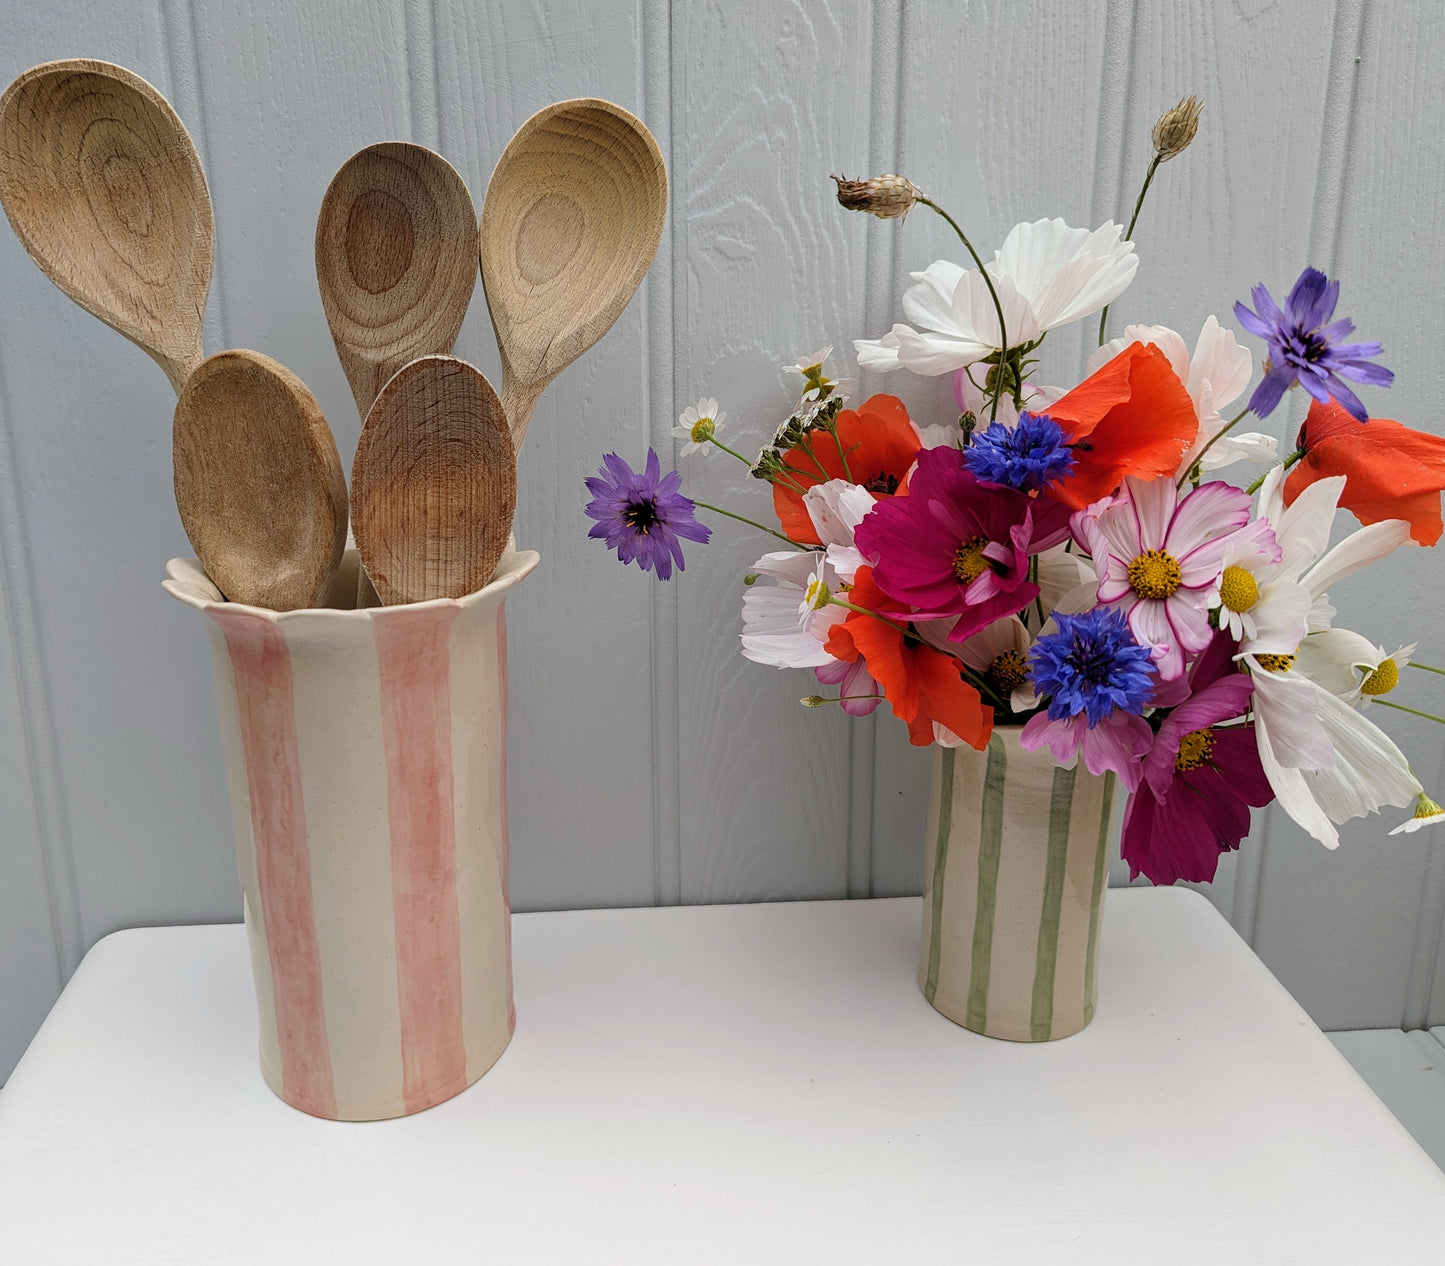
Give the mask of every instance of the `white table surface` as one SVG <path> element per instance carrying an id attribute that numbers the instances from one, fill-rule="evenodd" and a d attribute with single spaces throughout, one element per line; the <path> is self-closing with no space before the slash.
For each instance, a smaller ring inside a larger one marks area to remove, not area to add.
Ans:
<path id="1" fill-rule="evenodd" d="M 118 932 L 93 948 L 0 1097 L 0 1263 L 120 1263 L 702 1263 L 1371 1263 L 1434 1251 L 1445 1243 L 1445 1178 L 1212 907 L 1189 891 L 1111 891 L 1104 920 L 1099 1015 L 1083 1034 L 1053 1044 L 1015 1045 L 974 1036 L 932 1011 L 915 987 L 918 899 L 530 914 L 515 918 L 516 1038 L 498 1064 L 462 1096 L 412 1118 L 364 1125 L 317 1121 L 280 1103 L 261 1082 L 245 942 L 239 925 Z"/>

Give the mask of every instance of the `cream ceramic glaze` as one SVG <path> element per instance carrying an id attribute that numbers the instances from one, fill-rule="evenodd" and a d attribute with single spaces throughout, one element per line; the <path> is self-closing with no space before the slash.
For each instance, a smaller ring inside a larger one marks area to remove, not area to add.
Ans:
<path id="1" fill-rule="evenodd" d="M 413 1113 L 458 1093 L 482 1075 L 504 1051 L 513 1029 L 507 863 L 505 595 L 540 559 L 510 543 L 490 584 L 469 596 L 386 608 L 271 611 L 226 602 L 194 560 L 172 560 L 164 588 L 207 617 L 260 1022 L 262 1071 L 282 1099 L 314 1115 L 352 1121 Z M 356 557 L 349 552 L 331 592 L 354 596 Z"/>
<path id="2" fill-rule="evenodd" d="M 986 750 L 935 748 L 925 864 L 924 921 L 918 982 L 929 1002 L 950 1020 L 982 1034 L 1017 1041 L 1050 1041 L 1080 1031 L 1093 1017 L 1097 996 L 1096 954 L 1105 883 L 1115 777 L 1059 768 L 1047 748 L 1027 752 L 1019 745 L 1020 726 L 996 728 Z"/>

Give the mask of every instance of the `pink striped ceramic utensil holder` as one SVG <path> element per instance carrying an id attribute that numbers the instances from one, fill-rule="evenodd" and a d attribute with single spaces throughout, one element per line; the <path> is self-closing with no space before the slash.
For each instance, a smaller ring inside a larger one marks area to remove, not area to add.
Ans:
<path id="1" fill-rule="evenodd" d="M 508 548 L 490 585 L 466 598 L 357 610 L 323 608 L 279 613 L 227 602 L 194 560 L 172 560 L 164 588 L 207 617 L 260 1025 L 260 1063 L 267 1084 L 286 1102 L 315 1116 L 343 1120 L 383 1119 L 421 1111 L 466 1089 L 500 1057 L 513 1031 L 505 775 L 506 685 L 505 595 L 539 562 L 537 553 Z M 355 593 L 354 554 L 333 592 Z"/>

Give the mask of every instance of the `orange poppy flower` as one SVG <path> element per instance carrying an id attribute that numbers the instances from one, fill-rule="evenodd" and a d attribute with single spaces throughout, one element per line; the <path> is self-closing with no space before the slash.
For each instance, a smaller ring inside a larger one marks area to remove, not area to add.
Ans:
<path id="1" fill-rule="evenodd" d="M 1327 404 L 1312 403 L 1296 444 L 1305 454 L 1288 474 L 1282 491 L 1287 506 L 1313 481 L 1335 475 L 1346 475 L 1346 483 L 1338 504 L 1366 525 L 1389 519 L 1406 519 L 1411 525 L 1411 537 L 1421 545 L 1436 545 L 1442 534 L 1441 491 L 1445 489 L 1445 439 L 1408 428 L 1392 420 L 1373 418 L 1361 424 L 1339 404 L 1332 401 Z"/>
<path id="2" fill-rule="evenodd" d="M 824 649 L 837 659 L 853 662 L 862 657 L 897 716 L 907 724 L 911 744 L 924 747 L 934 742 L 933 721 L 938 721 L 978 750 L 986 746 L 993 728 L 993 709 L 984 705 L 979 692 L 962 678 L 962 662 L 929 646 L 871 614 L 851 611 L 845 621 L 832 627 Z M 852 604 L 893 616 L 892 602 L 872 581 L 871 567 L 860 567 L 848 597 Z M 900 623 L 907 621 L 907 612 L 895 614 Z"/>
<path id="3" fill-rule="evenodd" d="M 848 479 L 867 488 L 877 499 L 906 491 L 906 478 L 921 445 L 901 399 L 883 394 L 873 396 L 856 410 L 842 410 L 837 418 L 837 443 L 825 432 L 814 432 L 808 437 L 811 451 L 796 446 L 783 456 L 788 475 L 773 485 L 774 506 L 784 533 L 796 541 L 821 545 L 796 484 L 805 489 L 833 479 Z"/>
<path id="4" fill-rule="evenodd" d="M 1050 495 L 1078 510 L 1114 492 L 1126 475 L 1148 480 L 1173 476 L 1198 432 L 1198 420 L 1191 397 L 1160 348 L 1136 341 L 1044 411 L 1063 428 L 1075 454 L 1075 468 L 1071 477 L 1050 485 Z"/>

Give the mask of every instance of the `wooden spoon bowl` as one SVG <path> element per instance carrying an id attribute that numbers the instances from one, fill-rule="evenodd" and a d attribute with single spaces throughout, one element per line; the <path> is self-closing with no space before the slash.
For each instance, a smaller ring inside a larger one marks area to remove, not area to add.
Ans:
<path id="1" fill-rule="evenodd" d="M 149 83 L 124 68 L 99 61 L 72 59 L 39 65 L 16 78 L 0 99 L 0 202 L 23 245 L 47 276 L 76 302 L 139 345 L 159 363 L 178 392 L 189 373 L 202 360 L 201 333 L 215 250 L 212 208 L 200 162 L 184 126 L 163 96 Z"/>
<path id="2" fill-rule="evenodd" d="M 186 533 L 208 575 L 228 600 L 283 611 L 320 605 L 342 556 L 348 526 L 345 478 L 332 434 L 314 398 L 298 377 L 281 364 L 255 351 L 221 351 L 200 364 L 183 386 L 175 411 L 173 437 L 176 501 Z"/>
<path id="3" fill-rule="evenodd" d="M 422 357 L 403 368 L 382 388 L 364 424 L 353 465 L 351 498 L 352 524 L 359 554 L 378 595 L 386 605 L 466 596 L 489 583 L 509 537 L 516 501 L 516 466 L 511 434 L 499 400 L 485 377 L 467 362 L 445 355 Z"/>
<path id="4" fill-rule="evenodd" d="M 386 142 L 364 148 L 343 164 L 326 191 L 316 227 L 315 256 L 322 302 L 337 350 L 363 420 L 385 382 L 402 366 L 423 355 L 449 352 L 457 337 L 477 279 L 477 220 L 471 197 L 460 175 L 434 151 L 410 143 Z"/>
<path id="5" fill-rule="evenodd" d="M 667 180 L 663 157 L 650 131 L 630 112 L 602 99 L 580 99 L 553 104 L 532 117 L 515 134 L 494 169 L 485 198 L 480 225 L 480 260 L 486 295 L 502 358 L 504 406 L 519 448 L 537 398 L 548 383 L 603 336 L 629 301 L 654 258 L 667 209 Z"/>

